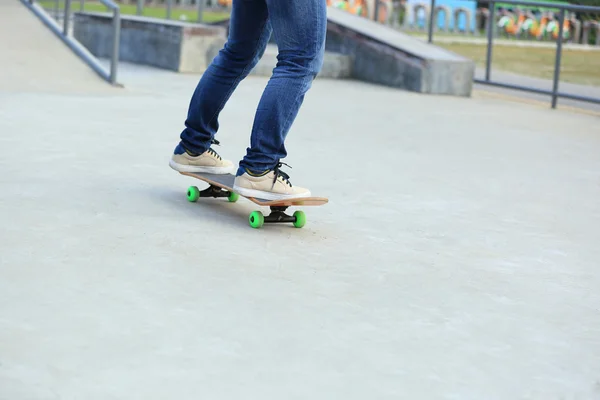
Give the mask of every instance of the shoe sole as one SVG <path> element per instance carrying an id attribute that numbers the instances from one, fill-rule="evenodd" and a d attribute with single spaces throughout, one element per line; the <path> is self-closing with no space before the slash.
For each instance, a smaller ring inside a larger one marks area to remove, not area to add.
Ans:
<path id="1" fill-rule="evenodd" d="M 179 164 L 170 159 L 169 165 L 171 168 L 179 172 L 191 172 L 219 174 L 226 174 L 233 173 L 234 168 L 233 166 L 227 167 L 208 167 L 185 165 Z"/>
<path id="2" fill-rule="evenodd" d="M 273 201 L 274 200 L 287 200 L 300 199 L 310 197 L 311 193 L 309 192 L 304 193 L 295 195 L 290 195 L 278 194 L 276 193 L 244 188 L 234 185 L 233 188 L 234 191 L 245 197 L 250 197 L 258 199 Z"/>

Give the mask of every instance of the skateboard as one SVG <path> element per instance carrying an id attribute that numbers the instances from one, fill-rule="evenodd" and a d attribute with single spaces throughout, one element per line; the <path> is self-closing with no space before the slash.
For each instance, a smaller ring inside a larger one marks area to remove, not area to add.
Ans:
<path id="1" fill-rule="evenodd" d="M 240 196 L 244 197 L 256 204 L 260 206 L 270 207 L 270 214 L 265 216 L 261 211 L 254 211 L 250 213 L 248 220 L 251 227 L 256 229 L 260 228 L 266 223 L 291 223 L 297 228 L 302 228 L 306 222 L 306 216 L 304 212 L 299 210 L 292 215 L 285 214 L 287 207 L 302 206 L 319 206 L 328 203 L 328 199 L 323 197 L 309 197 L 279 200 L 268 200 L 244 196 L 234 191 L 233 187 L 235 176 L 231 174 L 216 174 L 200 172 L 179 172 L 183 175 L 189 176 L 203 181 L 209 184 L 208 188 L 201 191 L 195 186 L 189 186 L 187 193 L 187 199 L 191 202 L 196 202 L 200 198 L 226 198 L 231 202 L 236 202 Z"/>

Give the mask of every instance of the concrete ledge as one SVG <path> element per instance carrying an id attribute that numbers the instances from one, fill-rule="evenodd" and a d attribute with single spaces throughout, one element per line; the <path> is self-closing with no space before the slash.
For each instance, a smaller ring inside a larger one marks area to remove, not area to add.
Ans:
<path id="1" fill-rule="evenodd" d="M 353 56 L 352 77 L 360 80 L 422 93 L 441 94 L 460 96 L 470 96 L 472 90 L 475 65 L 473 61 L 402 33 L 364 18 L 330 7 L 328 13 L 327 50 Z"/>
<path id="2" fill-rule="evenodd" d="M 179 72 L 203 72 L 212 60 L 209 55 L 216 53 L 225 43 L 227 30 L 223 27 L 200 24 L 195 24 L 178 21 L 171 21 L 135 16 L 122 16 L 119 60 L 162 68 Z M 97 57 L 109 57 L 111 53 L 112 33 L 112 14 L 103 13 L 78 12 L 74 17 L 74 37 Z"/>

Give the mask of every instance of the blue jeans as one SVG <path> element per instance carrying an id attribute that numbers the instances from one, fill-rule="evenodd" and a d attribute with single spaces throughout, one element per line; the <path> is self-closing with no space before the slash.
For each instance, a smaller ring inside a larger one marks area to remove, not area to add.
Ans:
<path id="1" fill-rule="evenodd" d="M 279 51 L 277 65 L 264 91 L 257 109 L 251 133 L 250 146 L 239 165 L 238 176 L 246 169 L 256 173 L 272 169 L 287 155 L 284 142 L 290 128 L 303 102 L 304 97 L 321 68 L 323 63 L 327 20 L 326 13 L 326 0 L 233 0 L 228 40 L 224 47 L 214 59 L 201 78 L 192 97 L 180 144 L 175 151 L 181 153 L 184 148 L 199 155 L 209 148 L 219 127 L 218 119 L 221 111 L 237 86 L 255 66 L 262 56 L 272 33 Z"/>

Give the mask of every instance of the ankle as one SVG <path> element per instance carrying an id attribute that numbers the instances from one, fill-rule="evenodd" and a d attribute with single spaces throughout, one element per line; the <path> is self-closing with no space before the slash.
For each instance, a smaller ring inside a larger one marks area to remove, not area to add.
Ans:
<path id="1" fill-rule="evenodd" d="M 270 170 L 262 171 L 257 171 L 246 168 L 240 166 L 237 171 L 236 176 L 240 176 L 244 174 L 247 174 L 253 177 L 258 177 L 266 175 Z"/>
<path id="2" fill-rule="evenodd" d="M 194 157 L 198 157 L 200 154 L 195 153 L 191 151 L 186 148 L 184 148 L 185 154 L 186 152 L 189 156 Z"/>
<path id="3" fill-rule="evenodd" d="M 174 153 L 177 154 L 186 154 L 192 157 L 196 157 L 200 155 L 202 153 L 200 153 L 193 151 L 182 143 L 181 141 L 176 147 Z"/>

